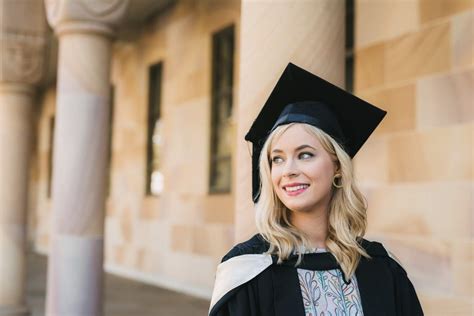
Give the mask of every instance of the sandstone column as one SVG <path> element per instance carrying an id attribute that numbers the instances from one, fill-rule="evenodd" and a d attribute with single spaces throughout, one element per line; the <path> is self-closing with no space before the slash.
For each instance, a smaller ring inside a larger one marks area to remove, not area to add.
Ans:
<path id="1" fill-rule="evenodd" d="M 29 160 L 32 134 L 33 96 L 33 86 L 26 84 L 0 82 L 0 250 L 1 254 L 0 265 L 0 315 L 28 315 L 25 303 L 26 269 L 26 218 Z"/>
<path id="2" fill-rule="evenodd" d="M 43 73 L 46 27 L 44 20 L 44 10 L 40 1 L 21 2 L 0 0 L 0 161 L 0 316 L 14 316 L 27 315 L 26 300 L 26 215 L 30 156 L 33 125 L 35 86 L 40 82 Z"/>
<path id="3" fill-rule="evenodd" d="M 283 70 L 290 61 L 340 86 L 344 84 L 345 46 L 345 9 L 343 0 L 267 1 L 242 0 L 240 31 L 240 54 L 239 69 L 240 73 L 237 115 L 237 129 L 238 145 L 236 155 L 236 179 L 234 183 L 236 190 L 235 209 L 236 239 L 241 240 L 250 236 L 255 231 L 253 204 L 251 198 L 251 161 L 249 151 L 250 145 L 245 143 L 244 136 L 261 108 Z"/>
<path id="4" fill-rule="evenodd" d="M 110 74 L 111 47 L 115 26 L 122 20 L 128 4 L 127 0 L 94 1 L 90 0 L 46 0 L 47 16 L 59 39 L 57 90 L 56 129 L 54 137 L 53 199 L 52 240 L 49 259 L 46 315 L 89 316 L 102 315 L 103 283 L 103 232 L 108 143 Z"/>

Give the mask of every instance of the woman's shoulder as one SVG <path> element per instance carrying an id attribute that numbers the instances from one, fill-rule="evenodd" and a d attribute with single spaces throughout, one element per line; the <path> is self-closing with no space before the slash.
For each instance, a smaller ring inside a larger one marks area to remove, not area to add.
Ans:
<path id="1" fill-rule="evenodd" d="M 363 239 L 361 245 L 372 258 L 362 258 L 358 270 L 358 281 L 363 282 L 367 285 L 371 288 L 367 293 L 374 298 L 379 296 L 381 289 L 379 285 L 386 280 L 392 284 L 386 288 L 390 290 L 385 294 L 394 295 L 394 299 L 397 315 L 424 315 L 414 287 L 405 269 L 397 258 L 380 242 L 370 241 Z M 391 276 L 387 278 L 387 273 Z"/>
<path id="2" fill-rule="evenodd" d="M 388 256 L 388 252 L 383 245 L 383 244 L 377 241 L 371 241 L 364 238 L 360 240 L 360 244 L 365 251 L 371 256 L 382 257 L 386 257 Z"/>
<path id="3" fill-rule="evenodd" d="M 234 246 L 222 259 L 222 262 L 226 261 L 233 257 L 249 254 L 261 254 L 267 251 L 269 247 L 268 242 L 264 239 L 262 235 L 256 234 L 247 240 Z"/>
<path id="4" fill-rule="evenodd" d="M 382 258 L 384 262 L 388 265 L 390 269 L 395 270 L 400 270 L 405 273 L 405 270 L 399 259 L 388 249 L 380 242 L 376 241 L 370 241 L 366 239 L 362 239 L 360 243 L 361 245 L 369 255 L 371 257 Z"/>

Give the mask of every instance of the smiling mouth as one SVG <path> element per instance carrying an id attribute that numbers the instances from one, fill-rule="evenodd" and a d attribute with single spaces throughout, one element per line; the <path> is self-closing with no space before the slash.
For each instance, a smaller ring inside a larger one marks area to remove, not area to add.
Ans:
<path id="1" fill-rule="evenodd" d="M 305 184 L 304 185 L 300 185 L 288 187 L 285 187 L 283 188 L 286 193 L 291 196 L 299 195 L 300 194 L 306 190 L 309 186 L 310 185 Z"/>

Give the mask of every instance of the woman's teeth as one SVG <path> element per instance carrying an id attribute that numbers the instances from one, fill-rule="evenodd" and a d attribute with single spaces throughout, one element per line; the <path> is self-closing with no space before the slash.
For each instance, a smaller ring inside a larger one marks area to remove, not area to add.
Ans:
<path id="1" fill-rule="evenodd" d="M 303 189 L 307 188 L 310 185 L 299 185 L 297 186 L 287 187 L 284 189 L 288 192 L 292 192 Z"/>

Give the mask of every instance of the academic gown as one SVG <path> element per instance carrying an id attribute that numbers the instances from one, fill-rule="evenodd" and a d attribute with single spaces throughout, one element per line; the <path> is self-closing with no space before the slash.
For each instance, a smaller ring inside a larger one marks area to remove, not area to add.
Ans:
<path id="1" fill-rule="evenodd" d="M 324 270 L 341 269 L 334 256 L 328 252 L 305 254 L 302 263 L 295 269 L 297 254 L 278 265 L 276 256 L 264 254 L 270 245 L 258 234 L 247 241 L 237 245 L 222 259 L 222 263 L 218 267 L 213 295 L 209 312 L 209 316 L 305 316 L 303 301 L 297 272 L 297 268 L 320 271 Z M 362 257 L 355 273 L 357 280 L 364 316 L 421 316 L 423 312 L 413 286 L 403 268 L 390 255 L 380 243 L 368 241 L 363 239 L 360 244 L 372 258 Z"/>

